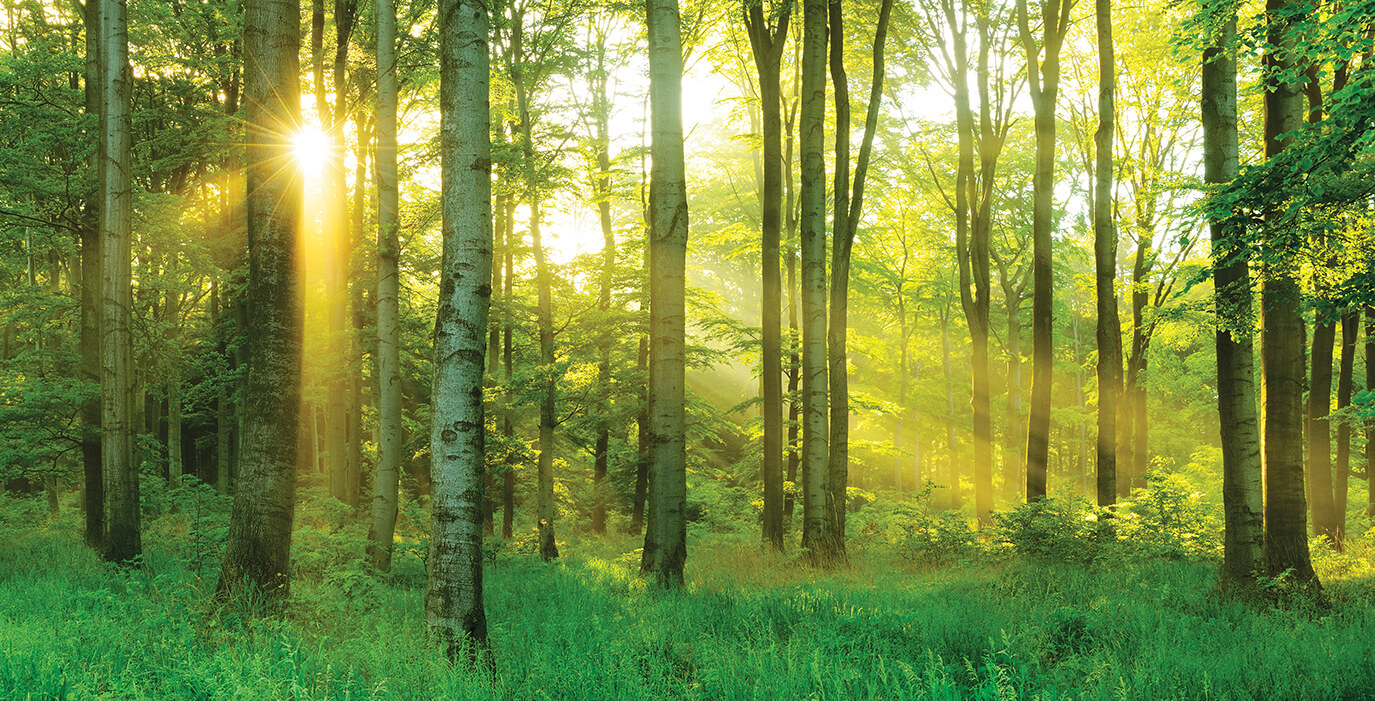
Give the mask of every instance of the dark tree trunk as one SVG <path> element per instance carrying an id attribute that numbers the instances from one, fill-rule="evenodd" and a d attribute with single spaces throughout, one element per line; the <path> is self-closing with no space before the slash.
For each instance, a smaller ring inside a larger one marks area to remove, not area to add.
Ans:
<path id="1" fill-rule="evenodd" d="M 1096 485 L 1097 504 L 1108 507 L 1116 502 L 1117 478 L 1116 424 L 1117 406 L 1122 390 L 1122 364 L 1121 333 L 1115 285 L 1118 238 L 1112 215 L 1113 150 L 1115 111 L 1115 64 L 1111 22 L 1111 0 L 1096 0 L 1096 15 L 1099 50 L 1099 122 L 1095 137 L 1096 159 L 1095 207 L 1093 212 L 1097 317 L 1096 325 L 1098 394 Z"/>
<path id="2" fill-rule="evenodd" d="M 1021 34 L 1027 60 L 1030 91 L 1035 113 L 1036 161 L 1033 182 L 1033 375 L 1028 435 L 1027 466 L 1027 498 L 1029 502 L 1044 499 L 1046 495 L 1051 413 L 1051 390 L 1053 363 L 1053 313 L 1052 227 L 1056 129 L 1055 116 L 1060 69 L 1059 51 L 1068 25 L 1072 3 L 1068 0 L 1041 0 L 1042 35 L 1039 47 L 1031 33 L 1026 0 L 1019 0 L 1018 11 Z M 1043 63 L 1037 60 L 1042 50 L 1045 55 Z"/>
<path id="3" fill-rule="evenodd" d="M 1263 444 L 1266 488 L 1265 509 L 1267 566 L 1271 576 L 1288 572 L 1299 583 L 1317 582 L 1309 554 L 1304 481 L 1304 327 L 1295 253 L 1281 249 L 1270 252 L 1261 293 L 1262 321 L 1262 372 L 1264 411 Z M 1298 39 L 1286 18 L 1294 3 L 1283 0 L 1267 0 L 1267 42 L 1273 48 L 1264 55 L 1268 86 L 1264 96 L 1266 158 L 1275 158 L 1290 141 L 1279 136 L 1297 130 L 1303 118 L 1301 89 L 1282 78 L 1297 71 L 1295 59 Z M 1268 212 L 1267 219 L 1280 219 L 1280 212 Z"/>
<path id="4" fill-rule="evenodd" d="M 763 540 L 776 550 L 782 551 L 784 546 L 782 386 L 781 339 L 781 281 L 779 259 L 783 186 L 782 125 L 780 90 L 781 60 L 788 33 L 792 2 L 785 2 L 775 26 L 771 28 L 765 17 L 764 2 L 751 4 L 744 16 L 758 78 L 763 133 L 761 258 L 762 304 L 761 362 L 763 426 L 761 473 L 764 500 L 762 524 Z"/>
<path id="5" fill-rule="evenodd" d="M 296 0 L 248 0 L 245 9 L 245 94 L 248 147 L 248 217 L 249 265 L 248 298 L 253 310 L 247 329 L 248 372 L 243 409 L 243 449 L 218 591 L 232 594 L 248 583 L 273 600 L 286 598 L 296 478 L 295 468 L 300 397 L 302 324 L 297 274 L 297 239 L 301 200 L 301 182 L 295 168 L 283 168 L 281 162 L 291 150 L 290 137 L 275 125 L 298 123 L 299 103 L 298 87 L 299 5 Z"/>

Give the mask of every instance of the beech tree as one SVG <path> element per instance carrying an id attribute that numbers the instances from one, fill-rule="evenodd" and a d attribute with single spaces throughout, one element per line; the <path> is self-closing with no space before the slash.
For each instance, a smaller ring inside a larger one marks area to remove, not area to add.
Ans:
<path id="1" fill-rule="evenodd" d="M 400 366 L 399 283 L 399 261 L 400 255 L 397 168 L 397 111 L 396 10 L 393 0 L 378 0 L 376 6 L 378 81 L 376 166 L 378 198 L 378 216 L 377 371 L 379 390 L 379 447 L 370 535 L 373 563 L 381 571 L 389 570 L 397 510 L 403 432 Z"/>
<path id="2" fill-rule="evenodd" d="M 134 458 L 136 428 L 133 414 L 130 316 L 132 303 L 132 226 L 131 127 L 132 72 L 128 60 L 127 3 L 123 0 L 91 0 L 100 4 L 101 126 L 99 176 L 101 195 L 101 274 L 102 308 L 100 329 L 101 345 L 101 448 L 105 503 L 105 558 L 115 562 L 131 561 L 142 553 L 138 465 Z"/>
<path id="3" fill-rule="evenodd" d="M 1033 239 L 1033 371 L 1027 451 L 1027 502 L 1042 500 L 1046 495 L 1046 476 L 1049 459 L 1053 350 L 1052 307 L 1053 283 L 1051 234 L 1054 180 L 1056 98 L 1060 76 L 1060 49 L 1068 27 L 1073 0 L 1040 0 L 1041 38 L 1033 38 L 1026 0 L 1018 0 L 1018 21 L 1027 62 L 1030 93 L 1035 111 L 1036 165 L 1034 173 Z"/>
<path id="4" fill-rule="evenodd" d="M 487 627 L 482 591 L 482 521 L 485 457 L 483 387 L 492 268 L 492 216 L 489 85 L 489 21 L 486 3 L 467 0 L 443 0 L 438 11 L 441 40 L 441 127 L 443 246 L 439 305 L 436 313 L 431 448 L 434 486 L 425 606 L 427 625 L 452 661 L 469 645 L 486 645 Z"/>
<path id="5" fill-rule="evenodd" d="M 1235 223 L 1216 217 L 1210 223 L 1214 263 L 1215 307 L 1218 327 L 1215 336 L 1219 412 L 1223 465 L 1223 492 L 1225 525 L 1223 577 L 1230 583 L 1244 586 L 1252 582 L 1263 564 L 1264 522 L 1259 428 L 1255 400 L 1253 347 L 1251 335 L 1252 293 L 1250 276 L 1245 254 L 1237 248 L 1237 228 Z M 1204 143 L 1205 181 L 1222 185 L 1231 182 L 1238 172 L 1238 141 L 1236 67 L 1233 44 L 1236 32 L 1236 17 L 1234 13 L 1209 19 L 1218 24 L 1212 44 L 1203 52 L 1201 111 Z"/>
<path id="6" fill-rule="evenodd" d="M 221 593 L 235 594 L 247 582 L 272 599 L 283 599 L 287 593 L 296 481 L 297 437 L 301 387 L 302 314 L 298 292 L 297 247 L 302 184 L 298 170 L 290 164 L 293 131 L 299 124 L 299 0 L 247 0 L 245 7 L 245 56 L 244 97 L 247 145 L 247 220 L 249 253 L 247 350 L 248 370 L 242 407 L 244 438 L 224 560 L 217 588 Z"/>
<path id="7" fill-rule="evenodd" d="M 645 538 L 640 572 L 662 586 L 681 586 L 686 557 L 685 330 L 685 268 L 689 227 L 682 125 L 682 47 L 677 0 L 648 0 L 646 7 L 650 84 L 652 165 L 649 200 L 650 266 L 649 497 L 650 516 Z"/>

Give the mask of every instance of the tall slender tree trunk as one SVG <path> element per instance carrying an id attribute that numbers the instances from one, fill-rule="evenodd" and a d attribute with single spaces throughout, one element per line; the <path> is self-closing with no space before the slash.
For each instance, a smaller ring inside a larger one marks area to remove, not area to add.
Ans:
<path id="1" fill-rule="evenodd" d="M 1096 12 L 1099 58 L 1099 108 L 1098 127 L 1095 137 L 1096 159 L 1095 207 L 1093 213 L 1097 320 L 1096 325 L 1098 396 L 1096 480 L 1097 504 L 1108 507 L 1117 501 L 1117 406 L 1122 390 L 1122 352 L 1115 283 L 1118 238 L 1112 215 L 1113 150 L 1115 122 L 1115 58 L 1112 34 L 1110 0 L 1096 0 Z"/>
<path id="2" fill-rule="evenodd" d="M 945 383 L 948 416 L 946 425 L 947 435 L 948 475 L 950 482 L 950 509 L 960 509 L 962 502 L 960 466 L 959 454 L 955 436 L 956 408 L 954 397 L 949 329 L 949 310 L 947 309 L 941 318 L 943 370 Z"/>
<path id="3" fill-rule="evenodd" d="M 828 327 L 829 388 L 831 397 L 828 472 L 828 544 L 826 558 L 843 560 L 845 556 L 849 438 L 849 401 L 847 357 L 848 298 L 851 252 L 862 208 L 864 189 L 881 99 L 884 74 L 884 48 L 892 3 L 887 0 L 881 6 L 872 50 L 873 72 L 864 132 L 855 166 L 853 186 L 849 183 L 849 95 L 844 63 L 843 0 L 833 0 L 829 7 L 831 38 L 830 66 L 836 104 L 836 154 L 832 264 Z"/>
<path id="4" fill-rule="evenodd" d="M 515 249 L 517 245 L 514 234 L 514 215 L 515 201 L 513 197 L 507 201 L 502 235 L 504 244 L 504 271 L 502 297 L 509 304 L 513 298 Z M 514 465 L 507 461 L 503 477 L 503 537 L 509 539 L 514 536 L 514 500 L 515 480 Z M 513 334 L 512 315 L 507 310 L 502 317 L 502 357 L 504 382 L 509 386 L 513 377 Z M 504 413 L 502 419 L 503 436 L 508 442 L 512 440 L 515 432 L 512 411 L 508 408 Z"/>
<path id="5" fill-rule="evenodd" d="M 1259 430 L 1255 397 L 1251 323 L 1252 289 L 1246 257 L 1231 238 L 1237 233 L 1235 224 L 1224 220 L 1210 221 L 1214 263 L 1215 303 L 1218 325 L 1215 339 L 1218 380 L 1218 405 L 1223 456 L 1224 544 L 1223 580 L 1231 585 L 1249 586 L 1264 563 L 1264 522 L 1262 473 Z M 1235 14 L 1227 17 L 1214 45 L 1206 49 L 1203 56 L 1201 109 L 1204 144 L 1205 181 L 1211 184 L 1225 184 L 1235 179 L 1238 171 L 1238 143 L 1236 61 L 1232 46 L 1236 31 Z"/>
<path id="6" fill-rule="evenodd" d="M 1291 251 L 1272 251 L 1265 266 L 1261 295 L 1262 319 L 1262 395 L 1264 418 L 1262 439 L 1265 471 L 1266 562 L 1271 576 L 1289 572 L 1300 583 L 1317 582 L 1309 554 L 1305 501 L 1303 440 L 1304 424 L 1304 324 L 1301 314 L 1296 256 Z M 1287 82 L 1285 76 L 1295 74 L 1298 40 L 1287 19 L 1294 3 L 1284 0 L 1267 0 L 1267 41 L 1271 48 L 1264 56 L 1267 88 L 1264 96 L 1266 158 L 1275 158 L 1290 142 L 1279 137 L 1298 129 L 1303 119 L 1301 88 Z M 1268 212 L 1267 219 L 1274 220 L 1283 216 L 1278 212 Z"/>
<path id="7" fill-rule="evenodd" d="M 1006 409 L 1005 477 L 1009 502 L 1015 504 L 1021 501 L 1025 481 L 1023 473 L 1023 455 L 1026 445 L 1025 435 L 1021 429 L 1025 422 L 1022 417 L 1022 382 L 1021 343 L 1022 328 L 1019 303 L 1007 308 L 1007 379 L 1008 391 Z"/>
<path id="8" fill-rule="evenodd" d="M 649 399 L 650 523 L 646 533 L 640 572 L 662 586 L 681 586 L 686 557 L 685 348 L 685 262 L 689 230 L 681 107 L 682 51 L 678 0 L 647 0 L 646 13 L 650 78 L 652 170 L 649 201 L 650 217 L 650 368 Z"/>
<path id="9" fill-rule="evenodd" d="M 102 467 L 106 501 L 105 532 L 106 558 L 115 562 L 127 562 L 141 554 L 138 466 L 134 461 L 136 425 L 132 403 L 133 376 L 130 319 L 132 308 L 132 250 L 131 107 L 132 77 L 128 59 L 127 9 L 125 0 L 92 0 L 100 3 L 102 79 L 100 190 L 102 197 L 101 220 L 101 285 L 103 301 L 101 331 Z"/>
<path id="10" fill-rule="evenodd" d="M 451 660 L 486 645 L 487 629 L 483 597 L 482 513 L 485 463 L 483 384 L 492 269 L 492 222 L 488 36 L 489 26 L 487 4 L 470 0 L 441 0 L 439 9 L 442 194 L 443 261 L 435 335 L 431 448 L 434 488 L 426 600 L 426 623 Z"/>
<path id="11" fill-rule="evenodd" d="M 612 97 L 608 90 L 606 65 L 606 33 L 599 33 L 598 66 L 592 77 L 594 84 L 593 107 L 596 133 L 594 135 L 598 173 L 592 178 L 600 226 L 603 239 L 602 264 L 598 305 L 604 316 L 611 308 L 611 296 L 616 254 L 616 246 L 611 209 L 612 189 L 610 125 Z M 596 428 L 593 497 L 592 530 L 600 535 L 606 533 L 606 519 L 610 488 L 606 481 L 608 469 L 610 437 L 610 389 L 612 376 L 610 357 L 613 332 L 608 324 L 598 340 L 598 384 L 602 391 L 607 393 L 600 398 L 600 419 Z"/>
<path id="12" fill-rule="evenodd" d="M 802 332 L 801 366 L 802 384 L 802 453 L 801 460 L 803 508 L 802 547 L 814 557 L 822 554 L 828 519 L 826 511 L 828 444 L 828 415 L 826 343 L 825 178 L 824 146 L 826 29 L 828 8 L 825 0 L 804 0 L 800 138 L 801 158 L 800 228 Z"/>
<path id="13" fill-rule="evenodd" d="M 376 0 L 378 90 L 375 168 L 378 197 L 378 231 L 377 354 L 379 445 L 369 549 L 373 565 L 382 573 L 390 570 L 398 503 L 400 470 L 403 444 L 402 387 L 400 374 L 399 271 L 400 250 L 399 231 L 399 201 L 397 175 L 397 111 L 398 95 L 396 49 L 396 10 L 394 0 Z"/>
<path id="14" fill-rule="evenodd" d="M 515 87 L 523 159 L 525 195 L 530 212 L 529 227 L 535 262 L 538 305 L 537 320 L 540 351 L 540 362 L 544 369 L 539 410 L 537 474 L 537 527 L 540 554 L 546 561 L 558 557 L 555 532 L 556 507 L 553 472 L 553 460 L 556 396 L 556 382 L 553 375 L 555 358 L 553 332 L 551 275 L 542 236 L 542 204 L 535 172 L 536 154 L 533 143 L 533 126 L 525 77 L 525 62 L 529 59 L 523 46 L 524 35 L 523 17 L 518 17 L 512 30 L 512 51 L 511 77 Z"/>
<path id="15" fill-rule="evenodd" d="M 331 329 L 337 333 L 336 340 L 341 353 L 339 367 L 346 373 L 339 381 L 343 400 L 337 409 L 343 423 L 343 439 L 338 446 L 343 458 L 342 500 L 356 511 L 361 506 L 361 434 L 360 349 L 357 344 L 356 334 L 351 332 L 350 315 L 351 298 L 349 289 L 351 254 L 355 244 L 348 203 L 348 193 L 345 127 L 350 112 L 348 100 L 361 98 L 348 89 L 347 60 L 349 41 L 354 25 L 357 0 L 334 0 L 334 13 L 336 33 L 333 73 L 335 100 L 330 128 L 330 140 L 334 147 L 334 156 L 331 163 L 335 188 L 332 198 L 336 217 L 335 238 L 338 247 L 332 259 L 335 269 L 338 299 L 331 307 Z M 357 160 L 364 161 L 364 143 L 358 143 Z M 359 314 L 358 305 L 353 304 L 354 315 Z"/>
<path id="16" fill-rule="evenodd" d="M 787 388 L 788 404 L 787 457 L 785 479 L 794 486 L 785 493 L 783 506 L 785 527 L 791 531 L 798 489 L 798 472 L 801 456 L 799 443 L 801 404 L 799 393 L 801 376 L 798 278 L 797 273 L 798 254 L 797 237 L 799 222 L 795 203 L 797 196 L 794 177 L 793 157 L 798 100 L 794 97 L 785 127 L 784 180 L 786 223 L 786 266 L 788 305 L 788 345 Z M 794 96 L 800 89 L 800 65 L 794 75 Z"/>
<path id="17" fill-rule="evenodd" d="M 762 127 L 762 208 L 761 261 L 762 300 L 761 319 L 761 363 L 763 426 L 763 453 L 761 464 L 764 503 L 762 524 L 763 540 L 778 552 L 784 549 L 782 386 L 781 331 L 782 321 L 779 253 L 782 224 L 783 169 L 780 82 L 781 60 L 788 33 L 792 2 L 784 3 L 775 28 L 771 28 L 765 17 L 764 2 L 753 3 L 746 12 L 745 19 L 758 78 Z"/>
<path id="18" fill-rule="evenodd" d="M 80 231 L 81 313 L 81 355 L 82 381 L 97 388 L 96 394 L 82 404 L 82 454 L 84 485 L 85 526 L 84 537 L 86 544 L 95 549 L 104 550 L 104 486 L 100 426 L 102 415 L 100 388 L 102 381 L 101 353 L 102 277 L 101 241 L 103 192 L 97 192 L 87 202 Z M 85 4 L 84 20 L 86 57 L 85 74 L 85 112 L 99 123 L 103 106 L 104 63 L 101 58 L 101 12 L 104 2 L 88 0 Z M 98 151 L 93 158 L 97 171 L 102 167 L 103 154 Z"/>
<path id="19" fill-rule="evenodd" d="M 1053 294 L 1052 239 L 1056 125 L 1055 116 L 1060 74 L 1060 48 L 1069 23 L 1070 10 L 1073 4 L 1070 0 L 1041 0 L 1042 36 L 1038 46 L 1031 33 L 1026 0 L 1018 0 L 1018 12 L 1021 34 L 1027 60 L 1030 91 L 1035 114 L 1036 158 L 1033 182 L 1033 374 L 1027 448 L 1027 498 L 1029 502 L 1044 499 L 1046 495 L 1051 411 L 1051 390 L 1053 363 Z M 1044 62 L 1037 61 L 1043 50 Z"/>
<path id="20" fill-rule="evenodd" d="M 1365 372 L 1365 389 L 1370 390 L 1375 390 L 1375 307 L 1365 307 L 1364 312 L 1365 338 L 1364 350 Z M 1366 475 L 1368 487 L 1366 512 L 1368 517 L 1375 517 L 1375 425 L 1368 425 L 1365 431 L 1366 443 L 1365 455 L 1366 463 Z"/>
<path id="21" fill-rule="evenodd" d="M 1336 521 L 1336 543 L 1340 548 L 1346 535 L 1349 482 L 1350 473 L 1351 433 L 1350 423 L 1342 422 L 1337 426 L 1337 445 L 1334 478 L 1334 502 Z M 1339 411 L 1348 407 L 1352 398 L 1356 339 L 1359 332 L 1359 320 L 1355 311 L 1347 310 L 1341 314 L 1341 337 L 1342 343 L 1339 366 L 1337 407 Z"/>
<path id="22" fill-rule="evenodd" d="M 245 94 L 248 167 L 247 172 L 249 265 L 248 300 L 253 309 L 247 328 L 248 371 L 243 406 L 243 444 L 225 554 L 218 590 L 234 594 L 248 581 L 272 599 L 284 599 L 287 592 L 291 535 L 295 500 L 297 433 L 299 427 L 302 325 L 297 265 L 297 240 L 302 192 L 301 180 L 294 167 L 281 167 L 291 150 L 291 134 L 280 127 L 299 124 L 298 60 L 300 7 L 297 0 L 247 0 L 245 7 Z"/>
<path id="23" fill-rule="evenodd" d="M 1339 541 L 1338 527 L 1333 488 L 1330 425 L 1327 419 L 1330 412 L 1332 387 L 1332 364 L 1336 329 L 1327 309 L 1321 306 L 1317 309 L 1312 339 L 1307 406 L 1307 479 L 1308 501 L 1316 533 L 1327 537 L 1335 542 Z M 1320 299 L 1324 294 L 1322 282 L 1314 282 Z"/>

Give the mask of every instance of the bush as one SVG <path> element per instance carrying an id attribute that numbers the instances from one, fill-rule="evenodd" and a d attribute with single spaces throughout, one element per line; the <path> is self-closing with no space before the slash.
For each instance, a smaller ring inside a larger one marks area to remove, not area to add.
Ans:
<path id="1" fill-rule="evenodd" d="M 1112 541 L 1106 526 L 1111 514 L 1083 497 L 1067 498 L 1051 498 L 1018 506 L 1011 511 L 994 513 L 994 538 L 1011 546 L 1015 552 L 1036 559 L 1057 562 L 1091 564 L 1104 558 Z"/>
<path id="2" fill-rule="evenodd" d="M 1122 503 L 1123 510 L 1118 513 L 1119 536 L 1124 543 L 1129 543 L 1139 554 L 1151 557 L 1217 559 L 1222 555 L 1222 519 L 1216 506 L 1204 500 L 1203 495 L 1190 481 L 1181 475 L 1152 472 L 1147 477 L 1147 487 L 1132 490 L 1129 501 Z"/>

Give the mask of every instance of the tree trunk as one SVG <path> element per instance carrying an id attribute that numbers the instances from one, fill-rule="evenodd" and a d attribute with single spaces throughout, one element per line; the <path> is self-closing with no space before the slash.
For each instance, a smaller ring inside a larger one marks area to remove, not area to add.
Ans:
<path id="1" fill-rule="evenodd" d="M 360 99 L 359 95 L 349 93 L 347 78 L 347 62 L 348 44 L 353 27 L 357 0 L 334 0 L 336 36 L 333 72 L 335 98 L 330 135 L 335 152 L 332 161 L 335 188 L 333 199 L 337 220 L 335 235 L 337 249 L 333 257 L 336 273 L 338 299 L 331 308 L 331 322 L 341 354 L 338 366 L 346 375 L 339 380 L 343 399 L 338 409 L 343 425 L 343 440 L 340 444 L 343 460 L 342 500 L 356 512 L 361 505 L 360 434 L 361 391 L 358 379 L 361 369 L 356 334 L 351 332 L 349 323 L 351 299 L 349 288 L 351 253 L 355 243 L 349 214 L 345 128 L 349 113 L 347 101 Z M 364 143 L 357 144 L 357 160 L 364 160 Z M 354 315 L 359 314 L 358 305 L 353 304 Z"/>
<path id="2" fill-rule="evenodd" d="M 1351 428 L 1349 423 L 1343 422 L 1337 426 L 1337 447 L 1334 480 L 1334 492 L 1336 527 L 1336 543 L 1340 548 L 1346 536 L 1346 529 L 1350 468 Z M 1342 342 L 1338 382 L 1338 411 L 1350 406 L 1353 392 L 1353 378 L 1356 338 L 1359 332 L 1358 317 L 1355 311 L 1347 310 L 1341 316 Z"/>
<path id="3" fill-rule="evenodd" d="M 1007 321 L 1007 384 L 1005 454 L 1004 476 L 1008 501 L 1013 504 L 1020 503 L 1025 482 L 1023 471 L 1023 454 L 1027 442 L 1020 428 L 1025 424 L 1022 415 L 1022 365 L 1020 356 L 1022 328 L 1020 313 L 1020 297 L 1007 294 L 1011 287 L 1004 283 Z"/>
<path id="4" fill-rule="evenodd" d="M 375 168 L 378 196 L 378 231 L 377 354 L 379 445 L 369 549 L 374 567 L 383 572 L 390 570 L 398 505 L 399 481 L 403 445 L 402 388 L 400 372 L 399 271 L 400 248 L 399 235 L 399 202 L 397 174 L 397 113 L 398 91 L 396 68 L 396 10 L 394 0 L 377 0 L 376 12 L 378 84 L 377 137 Z"/>
<path id="5" fill-rule="evenodd" d="M 105 527 L 107 560 L 127 562 L 141 554 L 138 466 L 134 461 L 137 428 L 132 400 L 131 330 L 129 326 L 132 309 L 132 256 L 131 105 L 132 78 L 128 58 L 127 9 L 124 0 L 94 0 L 101 3 L 101 33 L 102 85 L 100 186 L 102 199 L 101 251 L 102 319 L 101 329 L 102 465 L 106 503 Z"/>
<path id="6" fill-rule="evenodd" d="M 1270 250 L 1261 292 L 1262 322 L 1262 387 L 1264 407 L 1263 444 L 1266 486 L 1265 509 L 1267 565 L 1271 576 L 1289 572 L 1300 583 L 1317 582 L 1308 549 L 1305 501 L 1303 440 L 1304 418 L 1304 323 L 1299 306 L 1301 298 L 1297 277 L 1297 258 L 1291 251 Z M 1264 96 L 1266 158 L 1275 158 L 1290 141 L 1279 136 L 1296 130 L 1303 120 L 1301 88 L 1285 82 L 1283 76 L 1296 72 L 1295 56 L 1298 39 L 1285 18 L 1293 3 L 1283 0 L 1267 0 L 1267 42 L 1273 48 L 1264 55 L 1268 85 Z M 1268 211 L 1267 218 L 1276 219 L 1282 214 Z"/>
<path id="7" fill-rule="evenodd" d="M 763 540 L 780 553 L 784 548 L 783 459 L 781 328 L 782 322 L 779 252 L 782 223 L 781 210 L 783 186 L 782 126 L 780 88 L 781 60 L 788 32 L 792 3 L 785 2 L 775 28 L 770 28 L 765 17 L 764 2 L 751 4 L 745 16 L 753 56 L 758 77 L 762 126 L 762 198 L 761 255 L 762 307 L 761 361 L 763 428 L 761 475 L 764 502 L 762 524 Z"/>
<path id="8" fill-rule="evenodd" d="M 600 63 L 591 76 L 594 86 L 593 104 L 596 132 L 594 136 L 598 171 L 592 182 L 603 241 L 599 303 L 599 309 L 605 316 L 611 308 L 611 297 L 616 255 L 616 246 L 611 209 L 612 189 L 610 124 L 612 97 L 608 90 L 606 64 L 606 34 L 600 34 L 597 59 Z M 593 498 L 592 531 L 603 535 L 606 531 L 606 518 L 610 487 L 606 481 L 608 468 L 610 429 L 610 389 L 612 378 L 610 358 L 613 330 L 609 323 L 598 340 L 598 385 L 605 394 L 600 397 L 600 419 L 596 428 Z"/>
<path id="9" fill-rule="evenodd" d="M 1033 182 L 1033 374 L 1027 448 L 1027 502 L 1042 500 L 1046 496 L 1051 410 L 1051 389 L 1053 365 L 1053 294 L 1052 239 L 1056 125 L 1055 116 L 1060 69 L 1059 52 L 1068 24 L 1072 3 L 1068 0 L 1041 0 L 1043 31 L 1039 48 L 1031 35 L 1026 0 L 1018 0 L 1019 25 L 1028 65 L 1028 81 L 1035 114 L 1036 160 Z M 1038 65 L 1038 56 L 1043 49 L 1045 60 Z"/>
<path id="10" fill-rule="evenodd" d="M 272 599 L 283 600 L 287 592 L 290 547 L 295 498 L 297 434 L 300 399 L 302 325 L 297 266 L 297 239 L 301 208 L 301 181 L 295 168 L 281 166 L 291 149 L 290 137 L 278 125 L 298 123 L 299 103 L 298 89 L 299 3 L 295 0 L 248 0 L 245 7 L 245 93 L 248 166 L 247 170 L 249 263 L 248 300 L 254 310 L 247 327 L 248 370 L 243 409 L 244 436 L 219 592 L 234 594 L 247 582 Z"/>
<path id="11" fill-rule="evenodd" d="M 801 114 L 800 131 L 801 164 L 800 223 L 802 334 L 801 366 L 802 384 L 802 453 L 801 460 L 803 508 L 802 547 L 813 557 L 822 553 L 823 541 L 828 537 L 826 512 L 828 443 L 828 414 L 826 346 L 825 173 L 824 150 L 827 3 L 823 0 L 804 0 Z"/>
<path id="12" fill-rule="evenodd" d="M 1235 226 L 1224 220 L 1210 221 L 1214 263 L 1215 303 L 1218 325 L 1215 339 L 1218 380 L 1218 401 L 1223 459 L 1224 541 L 1223 579 L 1228 584 L 1246 587 L 1254 582 L 1257 571 L 1263 566 L 1264 536 L 1263 490 L 1259 432 L 1255 394 L 1251 322 L 1252 291 L 1246 255 L 1234 247 Z M 1213 46 L 1206 49 L 1203 56 L 1201 113 L 1204 142 L 1205 181 L 1213 185 L 1231 182 L 1238 173 L 1238 156 L 1236 59 L 1231 45 L 1237 29 L 1234 13 L 1225 20 Z"/>
<path id="13" fill-rule="evenodd" d="M 1112 215 L 1113 153 L 1115 110 L 1115 64 L 1110 0 L 1097 0 L 1096 7 L 1099 59 L 1099 108 L 1098 127 L 1095 137 L 1096 159 L 1095 207 L 1093 212 L 1097 319 L 1096 326 L 1098 395 L 1096 481 L 1097 502 L 1100 507 L 1116 503 L 1117 477 L 1116 424 L 1117 406 L 1122 390 L 1122 352 L 1115 283 L 1118 238 Z"/>
<path id="14" fill-rule="evenodd" d="M 649 495 L 651 518 L 644 545 L 640 572 L 662 586 L 681 587 L 686 556 L 685 351 L 685 263 L 689 229 L 681 111 L 682 48 L 677 0 L 648 0 L 646 10 L 650 80 L 652 169 L 649 201 L 650 217 L 650 311 L 649 454 L 650 472 Z"/>
<path id="15" fill-rule="evenodd" d="M 513 299 L 515 250 L 518 244 L 514 234 L 514 215 L 515 201 L 513 197 L 507 201 L 502 235 L 504 243 L 504 269 L 502 299 L 509 301 Z M 513 537 L 514 527 L 514 498 L 515 482 L 514 465 L 509 462 L 505 466 L 502 491 L 503 509 L 503 537 L 509 540 Z M 503 313 L 502 322 L 502 352 L 504 381 L 509 387 L 513 377 L 513 335 L 512 316 L 508 311 Z M 511 411 L 508 407 L 502 418 L 502 434 L 509 443 L 514 437 L 514 423 Z"/>
<path id="16" fill-rule="evenodd" d="M 541 365 L 544 373 L 539 408 L 537 475 L 537 521 L 539 552 L 546 561 L 558 557 L 555 533 L 556 508 L 553 472 L 553 458 L 556 400 L 556 383 L 553 375 L 555 358 L 553 332 L 551 275 L 541 233 L 541 198 L 535 178 L 535 152 L 532 133 L 533 127 L 524 72 L 526 57 L 523 47 L 524 28 L 519 17 L 512 29 L 512 81 L 515 87 L 525 179 L 525 195 L 530 212 L 529 225 L 536 268 L 536 280 L 538 301 L 537 318 Z"/>
<path id="17" fill-rule="evenodd" d="M 1366 307 L 1364 311 L 1365 321 L 1365 335 L 1366 341 L 1364 345 L 1365 375 L 1365 390 L 1375 390 L 1375 307 Z M 1365 432 L 1366 442 L 1365 456 L 1366 460 L 1366 476 L 1368 487 L 1366 512 L 1368 517 L 1375 517 L 1375 425 L 1368 425 Z"/>
<path id="18" fill-rule="evenodd" d="M 101 361 L 102 265 L 100 233 L 102 226 L 100 210 L 104 193 L 97 192 L 87 202 L 80 230 L 81 316 L 81 373 L 83 382 L 96 388 L 96 394 L 82 404 L 82 461 L 83 465 L 85 521 L 84 539 L 87 545 L 95 549 L 104 550 L 104 508 L 105 504 L 100 429 L 102 402 L 99 390 L 102 379 Z M 86 0 L 84 17 L 86 58 L 85 75 L 85 112 L 99 123 L 103 106 L 103 63 L 100 56 L 101 42 L 101 12 L 104 2 Z M 92 158 L 98 171 L 101 166 L 102 154 L 98 153 Z"/>
<path id="19" fill-rule="evenodd" d="M 955 435 L 956 407 L 954 399 L 949 332 L 949 309 L 941 317 L 943 371 L 944 373 L 948 416 L 946 425 L 950 488 L 950 509 L 960 509 L 962 501 L 959 458 Z"/>
<path id="20" fill-rule="evenodd" d="M 492 224 L 488 35 L 489 23 L 486 4 L 469 0 L 442 0 L 439 9 L 441 44 L 440 58 L 443 264 L 435 331 L 431 451 L 434 490 L 426 599 L 426 623 L 451 660 L 486 645 L 487 629 L 483 598 L 481 515 L 483 506 L 485 434 L 483 395 L 484 367 L 491 286 Z"/>

